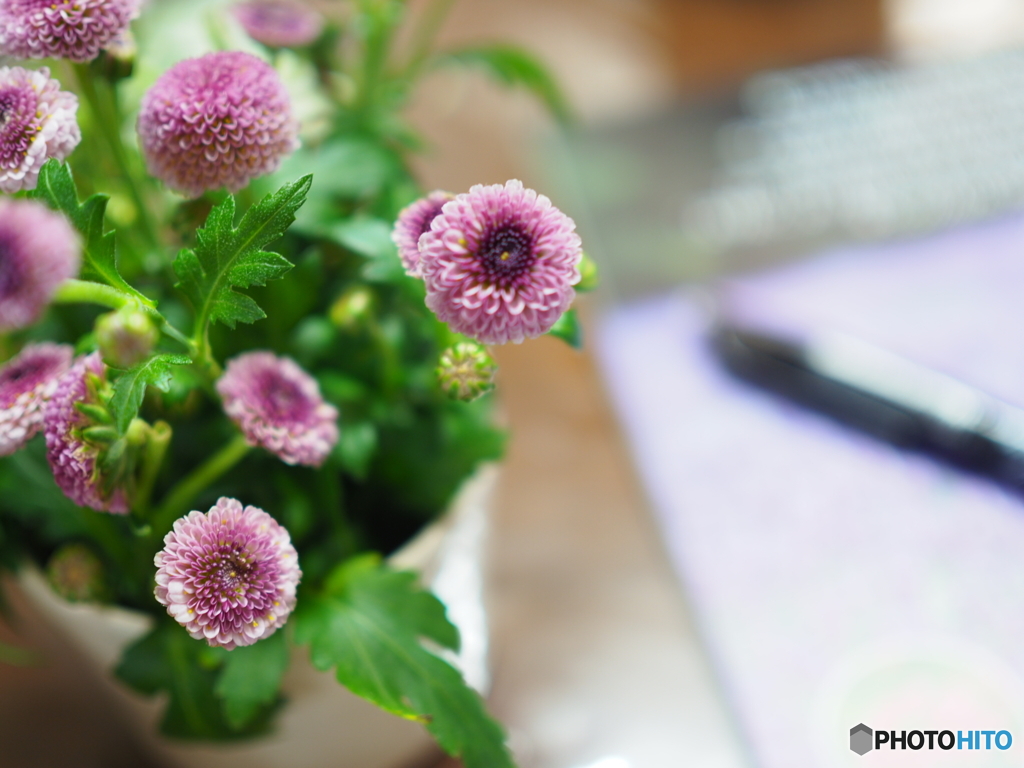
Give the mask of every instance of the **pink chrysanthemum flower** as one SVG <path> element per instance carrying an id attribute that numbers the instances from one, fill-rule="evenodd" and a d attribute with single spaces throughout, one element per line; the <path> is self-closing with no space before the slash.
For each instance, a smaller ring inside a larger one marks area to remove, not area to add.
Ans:
<path id="1" fill-rule="evenodd" d="M 524 187 L 519 180 L 510 180 L 505 185 L 475 186 L 446 204 L 420 240 L 420 270 L 426 285 L 426 305 L 454 330 L 488 344 L 516 343 L 546 333 L 572 303 L 580 276 L 578 265 L 583 254 L 574 222 L 553 206 L 547 197 Z"/>
<path id="2" fill-rule="evenodd" d="M 79 358 L 58 381 L 56 391 L 46 405 L 44 419 L 48 460 L 56 482 L 67 497 L 80 506 L 120 514 L 128 513 L 129 509 L 124 491 L 120 488 L 105 489 L 105 479 L 99 467 L 100 449 L 83 438 L 82 432 L 94 424 L 75 407 L 77 403 L 96 404 L 87 381 L 90 374 L 105 383 L 106 371 L 98 352 L 85 357 Z"/>
<path id="3" fill-rule="evenodd" d="M 161 76 L 143 98 L 137 126 L 141 146 L 151 173 L 179 193 L 192 197 L 224 187 L 234 193 L 243 188 L 253 179 L 276 171 L 282 158 L 298 147 L 298 123 L 292 115 L 288 94 L 273 68 L 258 58 L 243 52 L 217 52 L 178 63 Z"/>
<path id="4" fill-rule="evenodd" d="M 37 320 L 61 283 L 77 274 L 81 259 L 78 235 L 64 217 L 49 210 L 44 204 L 34 201 L 0 199 L 0 332 L 26 327 Z"/>
<path id="5" fill-rule="evenodd" d="M 56 58 L 84 62 L 96 58 L 101 50 L 124 33 L 132 20 L 138 16 L 141 0 L 0 0 L 0 53 L 18 58 Z"/>
<path id="6" fill-rule="evenodd" d="M 399 214 L 392 235 L 392 239 L 396 246 L 407 275 L 414 277 L 421 277 L 419 263 L 420 259 L 419 242 L 421 236 L 430 229 L 432 222 L 441 212 L 444 205 L 455 197 L 450 193 L 437 190 L 405 207 Z"/>
<path id="7" fill-rule="evenodd" d="M 73 356 L 73 350 L 70 346 L 45 343 L 27 345 L 18 355 L 0 367 L 0 456 L 10 455 L 25 445 L 43 426 L 44 405 L 56 391 L 58 379 L 70 366 Z"/>
<path id="8" fill-rule="evenodd" d="M 191 636 L 228 649 L 253 644 L 283 626 L 296 603 L 296 589 L 301 577 L 297 554 L 288 532 L 263 510 L 250 506 L 243 508 L 238 500 L 222 497 L 207 514 L 195 510 L 176 521 L 171 532 L 166 535 L 164 549 L 154 557 L 157 568 L 155 596 L 173 618 L 186 628 Z"/>
<path id="9" fill-rule="evenodd" d="M 261 446 L 289 464 L 320 466 L 332 450 L 339 438 L 337 409 L 323 401 L 317 382 L 291 359 L 278 357 L 269 352 L 253 352 L 244 354 L 229 361 L 225 372 L 216 385 L 222 398 L 225 412 L 239 427 L 250 445 Z"/>
<path id="10" fill-rule="evenodd" d="M 60 82 L 50 78 L 48 69 L 29 70 L 19 67 L 0 67 L 0 191 L 11 193 L 36 188 L 40 167 L 50 158 L 65 159 L 80 142 L 81 136 L 77 120 L 78 99 L 74 94 L 60 90 Z"/>
<path id="11" fill-rule="evenodd" d="M 324 19 L 317 11 L 293 0 L 253 0 L 235 5 L 232 9 L 234 15 L 249 36 L 258 42 L 273 48 L 305 46 L 315 41 L 321 34 L 324 24 Z"/>

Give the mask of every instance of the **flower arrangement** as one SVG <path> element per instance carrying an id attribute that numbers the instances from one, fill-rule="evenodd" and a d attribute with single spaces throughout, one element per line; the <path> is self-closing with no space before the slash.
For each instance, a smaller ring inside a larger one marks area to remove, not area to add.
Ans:
<path id="1" fill-rule="evenodd" d="M 458 649 L 458 633 L 441 604 L 408 573 L 393 571 L 382 559 L 440 513 L 479 463 L 501 457 L 505 435 L 491 423 L 489 397 L 497 368 L 486 347 L 552 334 L 578 345 L 573 297 L 595 281 L 571 219 L 519 181 L 423 195 L 409 169 L 408 155 L 419 143 L 400 115 L 415 79 L 434 66 L 473 65 L 534 91 L 561 119 L 566 109 L 551 79 L 526 53 L 503 46 L 434 52 L 432 41 L 448 0 L 438 0 L 413 22 L 408 51 L 395 42 L 408 19 L 405 0 L 357 0 L 334 4 L 335 16 L 295 0 L 253 0 L 206 12 L 210 49 L 160 66 L 161 13 L 180 13 L 183 2 L 143 5 L 137 0 L 0 0 L 0 138 L 0 512 L 0 567 L 14 571 L 29 559 L 46 568 L 53 586 L 65 599 L 109 602 L 152 615 L 154 629 L 127 650 L 115 673 L 129 687 L 168 695 L 162 729 L 168 736 L 198 739 L 252 738 L 271 729 L 292 647 L 307 647 L 317 668 L 333 671 L 342 685 L 392 713 L 424 723 L 443 748 L 473 768 L 512 766 L 503 735 L 476 694 L 435 650 Z M 296 83 L 313 95 L 298 105 L 291 95 Z M 244 34 L 243 51 L 225 41 Z"/>

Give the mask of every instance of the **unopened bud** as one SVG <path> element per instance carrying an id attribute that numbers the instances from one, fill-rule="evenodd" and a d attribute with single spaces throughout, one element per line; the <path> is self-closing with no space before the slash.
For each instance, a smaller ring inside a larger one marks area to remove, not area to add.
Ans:
<path id="1" fill-rule="evenodd" d="M 349 331 L 354 331 L 363 326 L 372 315 L 374 302 L 374 296 L 371 290 L 363 286 L 355 286 L 344 292 L 332 305 L 329 312 L 330 319 L 337 327 Z"/>
<path id="2" fill-rule="evenodd" d="M 129 368 L 146 359 L 159 340 L 159 331 L 148 315 L 142 311 L 131 309 L 123 309 L 100 316 L 95 325 L 97 343 L 104 360 L 108 365 L 119 368 Z"/>
<path id="3" fill-rule="evenodd" d="M 103 566 L 97 556 L 86 546 L 77 543 L 66 545 L 57 550 L 49 561 L 47 569 L 49 580 L 54 590 L 65 599 L 72 602 L 94 602 L 104 599 L 105 593 Z"/>
<path id="4" fill-rule="evenodd" d="M 595 290 L 598 286 L 600 282 L 599 271 L 596 263 L 585 252 L 579 265 L 579 269 L 581 277 L 580 282 L 575 286 L 575 290 L 579 292 L 587 292 Z"/>
<path id="5" fill-rule="evenodd" d="M 440 358 L 437 374 L 441 387 L 450 398 L 467 402 L 473 400 L 494 389 L 494 379 L 497 369 L 495 362 L 484 346 L 475 342 L 466 341 L 458 343 L 444 351 Z"/>
<path id="6" fill-rule="evenodd" d="M 136 41 L 130 29 L 125 29 L 121 34 L 107 44 L 105 48 L 105 54 L 100 61 L 100 67 L 108 78 L 115 81 L 130 77 L 133 72 L 138 49 Z"/>

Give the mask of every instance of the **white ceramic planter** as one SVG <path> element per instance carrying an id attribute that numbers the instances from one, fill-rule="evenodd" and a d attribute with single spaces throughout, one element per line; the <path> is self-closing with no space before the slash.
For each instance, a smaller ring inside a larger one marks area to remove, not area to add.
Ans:
<path id="1" fill-rule="evenodd" d="M 19 577 L 20 587 L 42 616 L 103 672 L 103 679 L 145 744 L 161 761 L 184 768 L 403 768 L 429 755 L 437 748 L 421 725 L 392 716 L 346 691 L 330 673 L 321 673 L 311 666 L 306 648 L 296 650 L 282 686 L 288 702 L 279 714 L 272 735 L 243 744 L 216 745 L 171 741 L 158 735 L 158 725 L 163 703 L 159 698 L 149 700 L 119 684 L 110 673 L 125 647 L 148 631 L 150 618 L 122 608 L 68 604 L 56 595 L 38 570 L 26 567 Z M 451 658 L 474 688 L 483 693 L 488 688 L 487 661 L 488 640 L 483 595 L 483 562 L 488 512 L 498 471 L 491 465 L 476 473 L 462 488 L 449 511 L 388 559 L 394 567 L 416 569 L 447 606 L 449 618 L 458 626 L 462 639 L 461 653 Z"/>

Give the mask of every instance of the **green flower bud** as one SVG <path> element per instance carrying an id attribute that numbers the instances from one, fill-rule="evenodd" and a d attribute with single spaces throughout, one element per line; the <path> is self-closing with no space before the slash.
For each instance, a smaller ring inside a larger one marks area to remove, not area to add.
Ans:
<path id="1" fill-rule="evenodd" d="M 577 292 L 587 292 L 595 290 L 599 285 L 600 281 L 599 272 L 597 265 L 585 252 L 579 265 L 581 278 L 580 282 L 574 287 Z"/>
<path id="2" fill-rule="evenodd" d="M 96 322 L 95 333 L 98 346 L 104 360 L 108 365 L 119 368 L 129 368 L 146 359 L 159 340 L 159 330 L 147 314 L 141 311 L 132 309 L 124 309 L 101 316 Z"/>
<path id="3" fill-rule="evenodd" d="M 470 341 L 462 341 L 445 350 L 440 359 L 437 374 L 441 387 L 450 398 L 466 402 L 471 401 L 494 389 L 494 379 L 497 369 L 496 363 L 482 344 Z"/>
<path id="4" fill-rule="evenodd" d="M 364 286 L 354 286 L 343 293 L 334 303 L 330 309 L 329 314 L 330 319 L 337 327 L 350 332 L 355 331 L 363 327 L 372 316 L 374 307 L 374 294 L 370 289 Z"/>
<path id="5" fill-rule="evenodd" d="M 51 586 L 61 596 L 70 602 L 95 602 L 105 598 L 106 593 L 102 563 L 88 547 L 77 543 L 63 546 L 54 553 L 47 566 L 47 573 Z"/>

